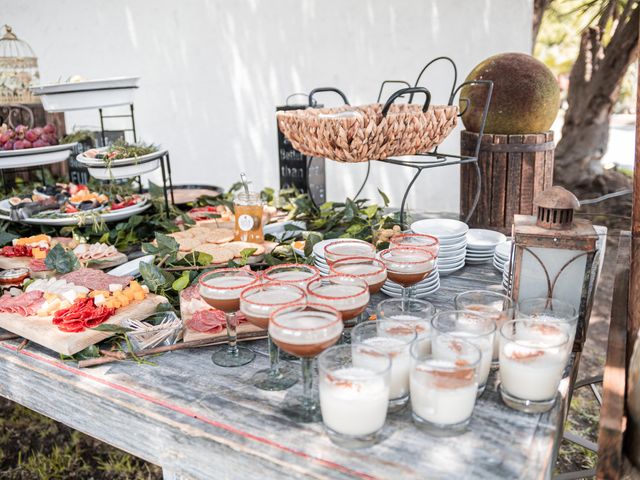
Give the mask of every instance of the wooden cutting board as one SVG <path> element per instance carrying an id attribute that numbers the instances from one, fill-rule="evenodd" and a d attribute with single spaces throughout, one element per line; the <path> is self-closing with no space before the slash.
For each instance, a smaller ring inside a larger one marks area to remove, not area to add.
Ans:
<path id="1" fill-rule="evenodd" d="M 0 327 L 42 346 L 64 355 L 72 355 L 113 335 L 112 333 L 88 329 L 82 332 L 72 333 L 60 331 L 57 326 L 53 325 L 50 317 L 40 317 L 34 316 L 26 317 L 11 313 L 0 313 Z M 134 302 L 125 307 L 118 309 L 114 315 L 104 323 L 111 324 L 119 324 L 122 319 L 129 318 L 141 320 L 154 313 L 158 304 L 167 302 L 166 297 L 150 294 L 143 300 Z"/>

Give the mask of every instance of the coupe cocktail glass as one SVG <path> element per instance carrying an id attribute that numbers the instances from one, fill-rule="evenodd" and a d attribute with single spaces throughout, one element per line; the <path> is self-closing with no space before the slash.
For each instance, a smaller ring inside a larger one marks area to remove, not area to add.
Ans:
<path id="1" fill-rule="evenodd" d="M 280 264 L 268 268 L 262 272 L 262 277 L 263 281 L 276 281 L 281 283 L 292 284 L 304 289 L 310 281 L 320 277 L 320 271 L 315 267 L 310 265 L 298 264 Z"/>
<path id="2" fill-rule="evenodd" d="M 301 422 L 314 422 L 320 420 L 321 416 L 318 404 L 313 394 L 313 359 L 320 353 L 336 343 L 342 334 L 343 324 L 340 311 L 326 305 L 308 303 L 285 306 L 272 313 L 269 322 L 269 333 L 272 339 L 281 350 L 301 358 L 302 370 L 303 394 L 301 398 L 285 408 L 294 420 Z"/>
<path id="3" fill-rule="evenodd" d="M 228 339 L 228 345 L 226 350 L 220 350 L 212 355 L 213 364 L 224 367 L 235 367 L 244 365 L 250 362 L 255 358 L 255 354 L 250 349 L 237 346 L 237 318 L 236 313 L 239 309 L 241 291 L 259 282 L 257 275 L 249 270 L 233 268 L 215 270 L 204 274 L 199 280 L 199 292 L 204 301 L 211 306 L 224 312 L 226 320 Z"/>
<path id="4" fill-rule="evenodd" d="M 330 273 L 334 275 L 351 275 L 362 279 L 366 281 L 369 287 L 370 294 L 374 294 L 379 292 L 387 279 L 387 273 L 385 264 L 379 260 L 373 258 L 363 257 L 348 257 L 336 261 L 330 267 Z"/>
<path id="5" fill-rule="evenodd" d="M 360 257 L 375 258 L 376 252 L 375 246 L 370 243 L 361 240 L 353 239 L 341 240 L 327 244 L 324 248 L 324 252 L 326 261 L 329 265 L 341 259 L 351 257 Z"/>
<path id="6" fill-rule="evenodd" d="M 269 282 L 249 287 L 242 291 L 240 298 L 240 310 L 250 323 L 264 330 L 268 330 L 268 324 L 271 313 L 285 305 L 306 303 L 306 293 L 299 286 L 275 282 Z M 287 389 L 297 382 L 298 375 L 291 367 L 279 364 L 279 349 L 268 335 L 268 347 L 270 363 L 270 368 L 266 370 L 260 370 L 253 375 L 252 382 L 259 389 L 272 391 Z"/>
<path id="7" fill-rule="evenodd" d="M 397 247 L 384 250 L 380 253 L 380 260 L 387 266 L 387 277 L 402 286 L 402 298 L 406 300 L 414 296 L 413 286 L 423 280 L 432 272 L 436 265 L 436 257 L 431 253 L 419 248 L 407 247 Z"/>

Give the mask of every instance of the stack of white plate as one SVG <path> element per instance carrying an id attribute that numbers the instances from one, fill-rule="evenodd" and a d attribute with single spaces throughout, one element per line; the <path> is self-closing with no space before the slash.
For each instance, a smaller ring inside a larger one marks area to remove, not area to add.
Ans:
<path id="1" fill-rule="evenodd" d="M 493 264 L 495 268 L 502 272 L 505 270 L 505 266 L 508 266 L 511 258 L 513 240 L 507 240 L 503 242 L 498 244 L 495 248 L 493 256 Z"/>
<path id="2" fill-rule="evenodd" d="M 431 235 L 437 237 L 440 242 L 440 248 L 438 258 L 438 271 L 441 276 L 450 274 L 464 267 L 466 254 L 468 225 L 460 221 L 449 219 L 426 219 L 415 222 L 411 225 L 411 229 L 414 233 Z"/>
<path id="3" fill-rule="evenodd" d="M 440 280 L 438 270 L 435 268 L 427 278 L 418 283 L 415 287 L 416 297 L 419 298 L 424 298 L 436 292 L 440 287 Z M 398 284 L 388 279 L 383 286 L 381 291 L 390 297 L 399 298 L 402 296 L 402 287 Z"/>
<path id="4" fill-rule="evenodd" d="M 478 264 L 487 262 L 493 259 L 496 246 L 501 243 L 506 241 L 506 236 L 500 232 L 483 229 L 470 229 L 467 233 L 467 244 L 465 261 L 469 264 Z"/>
<path id="5" fill-rule="evenodd" d="M 327 263 L 325 258 L 324 251 L 325 246 L 333 242 L 346 241 L 353 240 L 347 238 L 337 239 L 331 239 L 323 240 L 315 244 L 313 248 L 313 253 L 315 260 L 314 264 L 319 270 L 322 275 L 326 276 L 330 274 L 329 267 Z"/>
<path id="6" fill-rule="evenodd" d="M 503 271 L 503 277 L 502 286 L 506 292 L 510 292 L 512 285 L 512 279 L 513 275 L 511 271 L 510 265 L 507 264 L 505 269 Z"/>

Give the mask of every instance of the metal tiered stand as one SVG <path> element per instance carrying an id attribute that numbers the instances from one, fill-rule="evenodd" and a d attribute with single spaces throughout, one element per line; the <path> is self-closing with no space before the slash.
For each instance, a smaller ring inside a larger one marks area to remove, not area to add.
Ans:
<path id="1" fill-rule="evenodd" d="M 108 102 L 102 105 L 98 102 L 90 102 L 86 107 L 75 105 L 68 110 L 91 109 L 98 109 L 100 121 L 100 132 L 102 144 L 106 146 L 107 138 L 105 127 L 105 121 L 118 118 L 125 119 L 130 119 L 130 127 L 121 130 L 131 133 L 135 143 L 138 139 L 134 114 L 134 104 L 125 102 L 121 103 L 115 102 Z M 139 166 L 158 161 L 158 165 L 161 170 L 163 192 L 165 207 L 165 212 L 169 215 L 169 194 L 173 203 L 174 197 L 170 158 L 168 150 L 162 150 L 153 155 L 148 155 L 139 161 L 134 165 Z M 86 94 L 94 91 L 99 94 L 103 94 L 119 90 L 132 89 L 138 89 L 137 85 L 118 86 L 104 87 L 92 89 L 88 89 L 84 88 L 77 91 L 71 90 L 64 92 L 67 94 L 81 93 Z M 124 106 L 128 106 L 128 113 L 108 115 L 104 112 L 105 107 Z M 118 175 L 115 173 L 113 178 L 136 178 L 141 192 L 142 192 L 142 186 L 141 179 L 139 174 L 125 175 Z M 112 165 L 108 168 L 115 171 L 132 166 L 131 165 Z M 51 111 L 69 111 L 64 108 L 57 108 Z M 54 95 L 62 95 L 62 93 L 58 92 Z M 155 170 L 154 168 L 145 173 Z"/>
<path id="2" fill-rule="evenodd" d="M 404 192 L 400 208 L 400 222 L 404 227 L 406 214 L 406 204 L 409 192 L 424 170 L 458 165 L 473 164 L 476 172 L 476 190 L 471 208 L 465 217 L 465 223 L 471 218 L 479 202 L 482 184 L 481 172 L 478 163 L 478 159 L 488 111 L 493 91 L 493 82 L 488 80 L 477 80 L 467 81 L 457 85 L 458 74 L 456 64 L 451 58 L 443 56 L 434 59 L 427 63 L 420 72 L 413 87 L 407 82 L 403 80 L 386 80 L 382 82 L 377 100 L 379 104 L 384 90 L 387 84 L 401 84 L 406 87 L 392 94 L 383 107 L 384 116 L 391 104 L 397 99 L 409 95 L 408 101 L 410 104 L 415 93 L 425 93 L 427 97 L 427 106 L 430 102 L 431 94 L 426 88 L 418 86 L 423 75 L 429 67 L 439 61 L 445 61 L 451 65 L 453 73 L 453 80 L 448 102 L 451 106 L 463 87 L 469 86 L 488 89 L 483 109 L 478 138 L 473 155 L 469 156 L 439 152 L 437 146 L 433 151 L 420 153 L 409 156 L 390 157 L 376 160 L 385 163 L 414 169 L 415 173 Z M 350 105 L 346 96 L 342 91 L 332 87 L 323 87 L 312 90 L 308 97 L 309 106 L 313 106 L 315 102 L 314 96 L 321 92 L 333 92 L 338 94 L 346 105 Z M 364 180 L 354 198 L 358 198 L 365 186 L 370 176 L 372 161 L 369 160 Z M 457 115 L 461 117 L 470 106 L 470 100 L 466 98 L 460 98 L 465 105 L 464 110 Z"/>

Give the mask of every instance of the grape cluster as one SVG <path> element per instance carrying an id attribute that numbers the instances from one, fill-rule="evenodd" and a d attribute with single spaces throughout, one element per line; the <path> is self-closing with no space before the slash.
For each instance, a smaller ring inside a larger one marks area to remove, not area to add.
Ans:
<path id="1" fill-rule="evenodd" d="M 17 150 L 50 146 L 58 144 L 55 125 L 48 124 L 43 127 L 37 127 L 30 129 L 24 125 L 19 125 L 12 129 L 8 128 L 4 124 L 0 130 L 0 149 L 5 150 Z"/>

